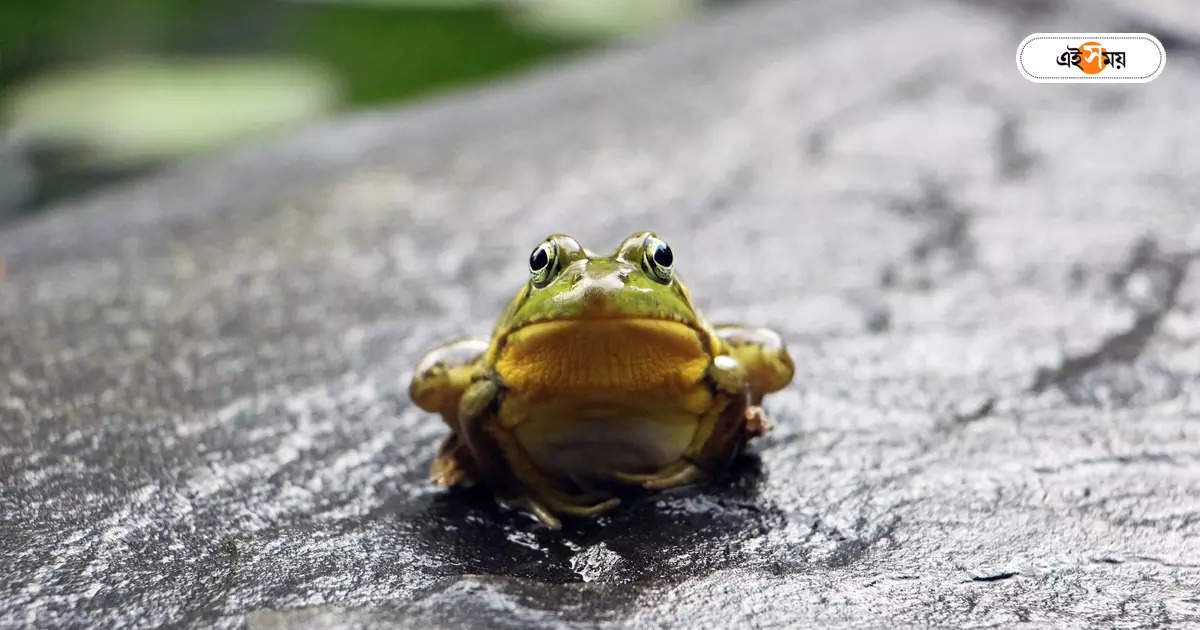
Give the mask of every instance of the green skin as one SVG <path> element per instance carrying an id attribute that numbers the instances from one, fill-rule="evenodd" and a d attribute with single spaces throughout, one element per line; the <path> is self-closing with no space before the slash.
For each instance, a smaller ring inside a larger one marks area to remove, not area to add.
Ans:
<path id="1" fill-rule="evenodd" d="M 655 259 L 655 250 L 666 245 L 650 232 L 641 232 L 628 237 L 611 256 L 596 256 L 565 235 L 551 235 L 540 245 L 549 260 L 543 268 L 532 270 L 530 279 L 503 312 L 490 340 L 468 339 L 449 343 L 427 353 L 416 368 L 410 388 L 411 397 L 423 410 L 440 413 L 452 430 L 431 466 L 431 479 L 441 486 L 488 484 L 502 504 L 528 512 L 553 530 L 562 527 L 556 514 L 590 516 L 613 508 L 621 502 L 609 489 L 583 488 L 539 470 L 503 426 L 506 397 L 519 396 L 497 374 L 496 366 L 511 332 L 533 323 L 585 319 L 601 310 L 607 316 L 672 320 L 694 329 L 708 358 L 708 369 L 696 385 L 712 394 L 712 408 L 700 417 L 695 442 L 678 460 L 649 473 L 606 472 L 611 485 L 662 489 L 694 483 L 721 474 L 750 437 L 763 434 L 770 426 L 759 405 L 764 395 L 787 386 L 793 375 L 793 364 L 779 335 L 766 329 L 735 325 L 711 326 L 693 305 L 687 289 L 672 270 Z"/>

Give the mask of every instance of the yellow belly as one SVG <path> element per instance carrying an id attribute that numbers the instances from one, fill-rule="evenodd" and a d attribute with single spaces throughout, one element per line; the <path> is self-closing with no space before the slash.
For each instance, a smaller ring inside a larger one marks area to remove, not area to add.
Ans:
<path id="1" fill-rule="evenodd" d="M 533 464 L 544 473 L 577 479 L 598 478 L 609 472 L 641 473 L 654 471 L 679 459 L 693 442 L 700 419 L 712 401 L 711 395 L 703 385 L 699 385 L 672 405 L 660 400 L 651 405 L 636 405 L 600 400 L 566 400 L 529 406 L 529 401 L 518 396 L 506 398 L 501 409 L 501 417 L 508 423 L 513 423 L 510 429 Z"/>

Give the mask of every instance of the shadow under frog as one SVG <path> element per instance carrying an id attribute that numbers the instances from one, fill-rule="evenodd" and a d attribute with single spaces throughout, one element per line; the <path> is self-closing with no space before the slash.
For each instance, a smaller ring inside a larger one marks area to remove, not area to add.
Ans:
<path id="1" fill-rule="evenodd" d="M 659 493 L 630 490 L 622 496 L 624 508 L 594 518 L 566 520 L 561 531 L 547 530 L 527 515 L 499 508 L 486 488 L 477 487 L 425 493 L 415 498 L 397 496 L 366 517 L 371 520 L 399 519 L 419 525 L 413 533 L 421 552 L 447 580 L 414 599 L 447 597 L 443 592 L 464 580 L 488 582 L 486 589 L 521 599 L 522 606 L 535 609 L 560 609 L 564 599 L 578 602 L 580 619 L 619 616 L 619 611 L 634 603 L 640 593 L 651 587 L 668 586 L 744 562 L 736 543 L 764 535 L 770 529 L 780 527 L 787 517 L 761 496 L 766 477 L 760 456 L 750 453 L 736 457 L 727 475 L 710 483 Z"/>

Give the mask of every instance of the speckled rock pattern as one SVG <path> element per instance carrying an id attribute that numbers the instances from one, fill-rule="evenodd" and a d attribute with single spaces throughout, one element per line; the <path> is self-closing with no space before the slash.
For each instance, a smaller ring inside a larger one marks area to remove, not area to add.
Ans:
<path id="1" fill-rule="evenodd" d="M 244 151 L 199 161 L 0 232 L 0 468 L 0 627 L 668 627 L 921 626 L 1156 627 L 1200 623 L 1200 210 L 1200 68 L 1192 40 L 1164 31 L 1169 67 L 1153 84 L 1127 86 L 1034 85 L 1021 80 L 1012 61 L 1016 43 L 1031 31 L 1084 29 L 1082 13 L 1028 0 L 994 13 L 982 3 L 822 2 L 751 6 L 503 84 L 395 111 L 358 115 Z M 598 251 L 639 229 L 655 229 L 673 245 L 679 270 L 712 320 L 757 322 L 785 332 L 798 366 L 794 385 L 767 401 L 778 426 L 719 484 L 644 498 L 596 521 L 570 521 L 560 534 L 495 507 L 482 491 L 435 491 L 424 478 L 445 427 L 406 399 L 411 367 L 424 349 L 453 336 L 484 334 L 525 276 L 526 253 L 548 232 L 568 232 Z M 1088 12 L 1086 26 L 1121 30 L 1132 24 L 1113 6 Z"/>

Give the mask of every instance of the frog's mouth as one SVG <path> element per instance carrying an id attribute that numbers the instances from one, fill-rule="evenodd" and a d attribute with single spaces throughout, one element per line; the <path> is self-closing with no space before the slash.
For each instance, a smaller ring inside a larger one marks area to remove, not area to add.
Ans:
<path id="1" fill-rule="evenodd" d="M 528 392 L 542 391 L 557 392 L 571 391 L 612 392 L 666 389 L 677 391 L 695 384 L 704 376 L 710 357 L 699 331 L 687 324 L 673 320 L 639 317 L 557 320 L 531 323 L 508 333 L 495 366 L 502 381 L 511 388 Z"/>

